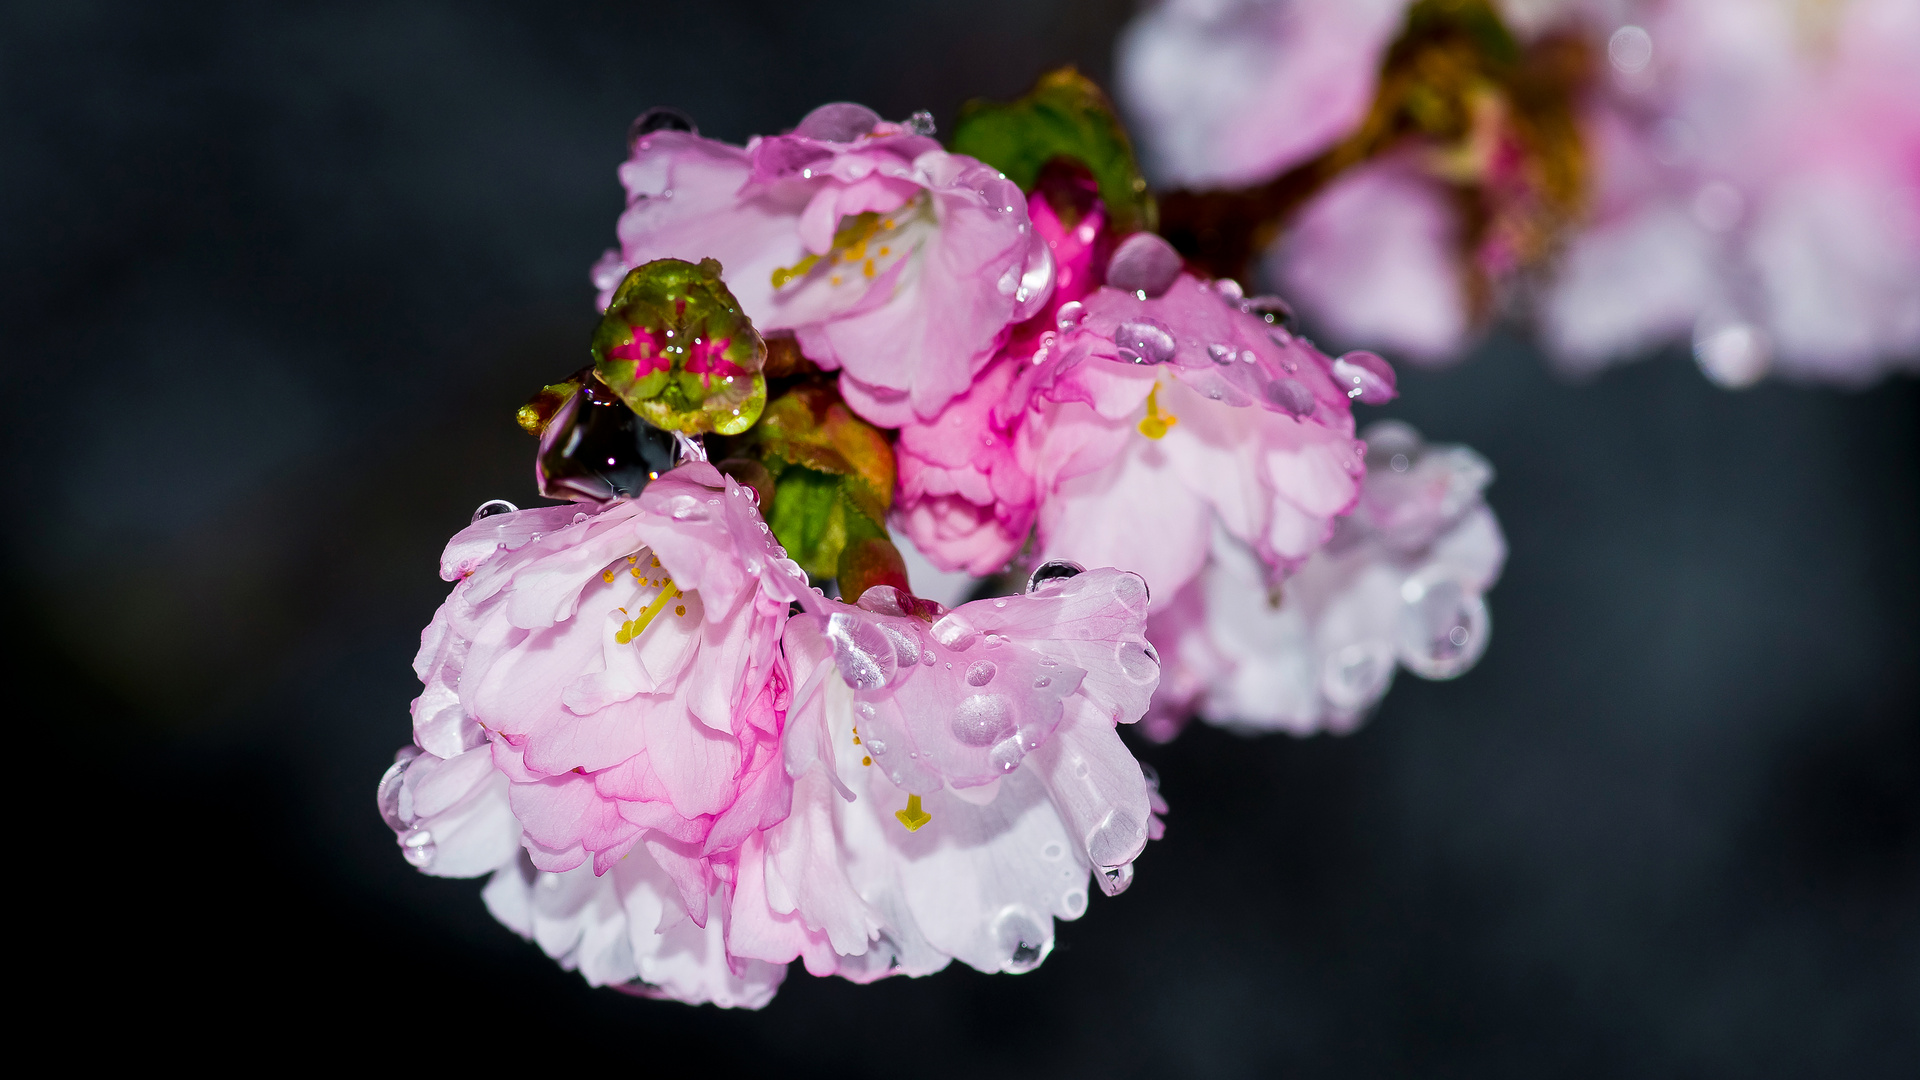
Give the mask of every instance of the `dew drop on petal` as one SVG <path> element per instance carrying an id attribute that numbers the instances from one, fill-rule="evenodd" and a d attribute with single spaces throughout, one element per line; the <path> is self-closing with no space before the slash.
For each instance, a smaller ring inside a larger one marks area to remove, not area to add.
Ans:
<path id="1" fill-rule="evenodd" d="M 1109 811 L 1102 821 L 1091 829 L 1085 839 L 1086 850 L 1089 858 L 1096 867 L 1114 867 L 1129 863 L 1145 845 L 1147 837 L 1145 822 L 1117 808 Z"/>
<path id="2" fill-rule="evenodd" d="M 1384 694 L 1394 671 L 1395 660 L 1392 647 L 1384 641 L 1363 641 L 1349 644 L 1327 656 L 1322 665 L 1321 692 L 1331 704 L 1342 710 L 1359 710 L 1369 707 Z"/>
<path id="3" fill-rule="evenodd" d="M 980 660 L 972 664 L 966 671 L 965 678 L 968 684 L 974 686 L 983 686 L 991 682 L 997 672 L 997 667 L 991 660 Z"/>
<path id="4" fill-rule="evenodd" d="M 1482 596 L 1451 576 L 1423 574 L 1408 580 L 1402 587 L 1403 604 L 1398 652 L 1401 663 L 1420 677 L 1432 679 L 1451 679 L 1470 669 L 1486 649 L 1491 620 Z"/>
<path id="5" fill-rule="evenodd" d="M 872 690 L 884 687 L 892 680 L 896 672 L 897 658 L 891 641 L 876 625 L 844 612 L 836 612 L 829 619 L 828 636 L 832 643 L 835 664 L 846 683 L 857 690 Z"/>
<path id="6" fill-rule="evenodd" d="M 1023 905 L 1008 905 L 995 918 L 992 925 L 992 933 L 1002 955 L 1001 968 L 1006 973 L 1019 973 L 1035 969 L 1048 956 L 1053 946 L 1052 933 L 1043 927 L 1051 922 L 1039 918 Z"/>
<path id="7" fill-rule="evenodd" d="M 629 130 L 629 150 L 645 135 L 664 130 L 685 132 L 698 135 L 697 126 L 691 117 L 682 110 L 666 106 L 655 106 L 640 114 L 631 124 Z"/>
<path id="8" fill-rule="evenodd" d="M 981 747 L 996 744 L 1013 726 L 1012 703 L 1007 697 L 997 694 L 974 694 L 962 700 L 955 710 L 950 726 L 954 738 L 966 746 Z"/>
<path id="9" fill-rule="evenodd" d="M 1103 893 L 1111 897 L 1120 895 L 1130 886 L 1134 878 L 1133 864 L 1129 863 L 1114 867 L 1097 867 L 1095 873 L 1095 878 Z"/>
<path id="10" fill-rule="evenodd" d="M 1151 317 L 1141 316 L 1123 321 L 1116 329 L 1114 339 L 1121 360 L 1137 364 L 1154 365 L 1167 363 L 1175 357 L 1177 342 L 1165 324 Z"/>
<path id="11" fill-rule="evenodd" d="M 1134 682 L 1143 684 L 1157 678 L 1159 674 L 1159 663 L 1157 655 L 1150 645 L 1134 641 L 1124 641 L 1115 647 L 1115 659 L 1124 674 Z"/>
<path id="12" fill-rule="evenodd" d="M 1059 583 L 1083 573 L 1085 568 L 1078 563 L 1067 560 L 1049 560 L 1037 567 L 1030 576 L 1026 588 L 1027 593 L 1035 593 L 1045 587 Z"/>
<path id="13" fill-rule="evenodd" d="M 485 518 L 502 514 L 517 512 L 519 508 L 511 502 L 503 499 L 493 499 L 482 503 L 474 512 L 470 519 L 471 523 L 477 523 Z"/>
<path id="14" fill-rule="evenodd" d="M 1071 301 L 1061 306 L 1056 313 L 1056 326 L 1060 332 L 1070 331 L 1079 325 L 1086 315 L 1084 305 L 1077 301 Z"/>
<path id="15" fill-rule="evenodd" d="M 1369 405 L 1383 404 L 1397 397 L 1395 373 L 1389 363 L 1374 353 L 1357 350 L 1346 353 L 1332 363 L 1332 371 L 1336 384 L 1352 398 Z"/>
<path id="16" fill-rule="evenodd" d="M 1298 418 L 1308 416 L 1314 411 L 1316 403 L 1311 390 L 1298 380 L 1290 377 L 1281 377 L 1268 383 L 1264 390 L 1267 400 L 1292 416 Z"/>
<path id="17" fill-rule="evenodd" d="M 417 868 L 425 869 L 431 866 L 437 854 L 437 845 L 430 832 L 424 829 L 414 829 L 400 836 L 398 841 L 407 862 Z"/>

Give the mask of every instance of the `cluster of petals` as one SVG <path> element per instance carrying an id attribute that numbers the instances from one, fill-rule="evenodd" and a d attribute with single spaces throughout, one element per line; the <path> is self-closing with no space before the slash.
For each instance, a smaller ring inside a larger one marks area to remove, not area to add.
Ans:
<path id="1" fill-rule="evenodd" d="M 1145 636 L 1145 584 L 1109 569 L 1046 584 L 1031 595 L 945 610 L 881 589 L 861 608 L 822 599 L 772 538 L 748 490 L 699 461 L 656 478 L 638 497 L 593 509 L 568 504 L 484 517 L 450 541 L 441 569 L 455 587 L 422 638 L 413 740 L 380 784 L 380 806 L 411 863 L 440 877 L 492 876 L 482 895 L 494 916 L 594 983 L 693 1002 L 754 1007 L 767 1003 L 796 955 L 813 971 L 863 979 L 936 970 L 955 956 L 985 970 L 1025 970 L 1051 949 L 1053 919 L 1083 914 L 1090 870 L 1117 891 L 1164 808 L 1113 730 L 1144 715 L 1159 675 Z M 875 707 L 903 726 L 890 759 L 876 723 L 864 751 L 848 734 Z"/>
<path id="2" fill-rule="evenodd" d="M 620 174 L 629 202 L 617 225 L 620 247 L 605 256 L 593 272 L 603 306 L 626 270 L 658 258 L 719 259 L 727 285 L 759 331 L 791 331 L 810 360 L 842 373 L 841 390 L 849 405 L 873 423 L 891 427 L 932 414 L 966 387 L 1004 341 L 1008 326 L 1029 316 L 1048 298 L 1054 274 L 1047 248 L 1033 233 L 1019 189 L 996 171 L 967 156 L 949 153 L 915 127 L 886 123 L 861 105 L 835 104 L 816 109 L 790 134 L 754 138 L 743 148 L 674 129 L 640 133 Z"/>
<path id="3" fill-rule="evenodd" d="M 1062 283 L 1052 308 L 1018 332 L 992 366 L 939 416 L 900 432 L 901 485 L 893 526 L 939 569 L 995 572 L 1022 547 L 1032 526 L 1039 558 L 1133 569 L 1146 579 L 1158 604 L 1167 601 L 1201 570 L 1216 526 L 1247 546 L 1277 576 L 1296 566 L 1321 545 L 1358 495 L 1365 451 L 1353 437 L 1351 402 L 1363 393 L 1376 402 L 1392 396 L 1392 371 L 1370 353 L 1331 359 L 1288 330 L 1272 308 L 1246 299 L 1231 281 L 1204 282 L 1186 273 L 1159 239 L 1139 234 L 1121 244 L 1106 267 L 1093 267 L 1098 214 L 1067 230 L 1058 224 L 1045 198 L 1035 195 L 1029 212 L 1053 245 Z M 1126 289 L 1101 281 L 1118 273 L 1149 287 Z"/>
<path id="4" fill-rule="evenodd" d="M 1587 19 L 1607 58 L 1606 75 L 1586 122 L 1598 176 L 1593 221 L 1573 242 L 1541 314 L 1546 343 L 1564 367 L 1583 372 L 1689 337 L 1703 371 L 1722 385 L 1745 386 L 1767 375 L 1859 385 L 1894 369 L 1920 370 L 1920 64 L 1920 9 L 1907 0 L 1852 0 L 1811 8 L 1746 0 L 1665 0 L 1612 6 L 1610 19 Z"/>
<path id="5" fill-rule="evenodd" d="M 1351 731 L 1384 695 L 1398 666 L 1426 678 L 1452 678 L 1471 668 L 1487 646 L 1491 626 L 1483 596 L 1498 578 L 1506 552 L 1503 534 L 1481 494 L 1493 475 L 1487 462 L 1467 447 L 1427 445 L 1407 424 L 1383 420 L 1365 430 L 1369 469 L 1360 500 L 1329 542 L 1282 583 L 1272 585 L 1255 555 L 1235 539 L 1216 531 L 1211 559 L 1202 574 L 1154 616 L 1148 629 L 1164 660 L 1163 678 L 1144 729 L 1155 739 L 1169 739 L 1194 715 L 1218 725 L 1249 732 L 1284 731 L 1297 735 Z"/>
<path id="6" fill-rule="evenodd" d="M 1054 919 L 1075 919 L 1087 909 L 1089 876 L 1111 895 L 1130 884 L 1136 855 L 1162 832 L 1159 797 L 1115 729 L 1144 715 L 1158 680 L 1158 661 L 1145 637 L 1146 585 L 1132 573 L 1105 569 L 1039 581 L 1027 594 L 976 601 L 947 611 L 878 586 L 856 606 L 835 602 L 791 620 L 785 642 L 798 688 L 787 734 L 787 766 L 794 779 L 792 815 L 764 835 L 758 875 L 743 870 L 731 908 L 730 943 L 734 954 L 778 963 L 800 957 L 809 971 L 865 981 L 891 973 L 920 975 L 941 969 L 954 957 L 981 971 L 1024 971 L 1042 962 L 1054 943 Z"/>

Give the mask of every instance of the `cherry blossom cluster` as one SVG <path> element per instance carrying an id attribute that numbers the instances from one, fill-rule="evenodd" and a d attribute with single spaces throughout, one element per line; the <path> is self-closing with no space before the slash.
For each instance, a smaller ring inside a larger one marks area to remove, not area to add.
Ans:
<path id="1" fill-rule="evenodd" d="M 595 985 L 727 1007 L 765 1005 L 792 964 L 858 981 L 935 972 L 956 959 L 983 971 L 1024 972 L 1047 958 L 1058 921 L 1085 915 L 1092 889 L 1118 896 L 1168 809 L 1119 727 L 1169 740 L 1191 716 L 1239 730 L 1350 731 L 1402 668 L 1431 679 L 1458 676 L 1484 651 L 1504 541 L 1481 496 L 1492 469 L 1466 448 L 1429 446 L 1408 426 L 1384 420 L 1357 439 L 1354 410 L 1396 397 L 1394 370 L 1373 352 L 1325 353 L 1298 332 L 1288 302 L 1208 273 L 1154 229 L 1156 207 L 1103 94 L 1067 70 L 1012 105 L 971 104 L 948 146 L 923 114 L 898 124 L 844 102 L 815 109 L 790 132 L 735 146 L 705 137 L 673 110 L 651 110 L 634 125 L 616 246 L 592 269 L 602 311 L 589 366 L 545 387 L 521 411 L 547 507 L 487 503 L 447 546 L 440 572 L 454 587 L 422 638 L 413 738 L 379 785 L 379 806 L 410 863 L 438 877 L 490 876 L 483 897 L 494 916 Z"/>

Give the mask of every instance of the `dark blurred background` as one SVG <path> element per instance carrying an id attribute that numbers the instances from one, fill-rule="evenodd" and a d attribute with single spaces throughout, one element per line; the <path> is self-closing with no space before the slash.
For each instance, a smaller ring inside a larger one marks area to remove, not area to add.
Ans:
<path id="1" fill-rule="evenodd" d="M 1569 387 L 1519 337 L 1498 335 L 1452 373 L 1403 372 L 1403 400 L 1383 411 L 1487 454 L 1513 556 L 1493 599 L 1495 642 L 1479 668 L 1453 684 L 1402 678 L 1370 724 L 1351 738 L 1245 740 L 1203 728 L 1139 754 L 1159 768 L 1173 812 L 1128 895 L 1097 900 L 1036 974 L 988 977 L 964 970 L 861 988 L 796 972 L 765 1012 L 733 1013 L 594 992 L 486 916 L 475 883 L 424 878 L 404 864 L 373 806 L 374 783 L 408 733 L 409 658 L 445 587 L 434 571 L 441 544 L 485 498 L 532 502 L 531 443 L 511 417 L 530 390 L 578 365 L 595 318 L 586 268 L 612 240 L 626 123 L 650 104 L 677 104 L 722 139 L 786 129 L 817 102 L 853 98 L 895 118 L 928 107 L 946 128 L 964 97 L 1017 95 L 1041 70 L 1069 60 L 1102 81 L 1131 2 L 443 4 L 17 4 L 0 16 L 0 343 L 6 400 L 5 461 L 20 513 L 4 531 L 10 725 L 27 756 L 16 824 L 17 967 L 47 1022 L 85 1023 L 84 1053 L 217 1056 L 264 1044 L 278 1061 L 382 1048 L 385 1068 L 483 1055 L 798 1076 L 1920 1076 L 1920 445 L 1911 377 L 1859 394 L 1769 384 L 1737 395 L 1712 389 L 1677 350 Z"/>

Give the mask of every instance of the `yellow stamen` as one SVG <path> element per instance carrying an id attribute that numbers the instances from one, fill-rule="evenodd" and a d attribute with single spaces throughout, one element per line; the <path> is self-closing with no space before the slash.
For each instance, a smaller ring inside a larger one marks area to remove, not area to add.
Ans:
<path id="1" fill-rule="evenodd" d="M 624 622 L 615 635 L 616 643 L 627 644 L 636 639 L 671 599 L 681 595 L 676 585 L 669 582 L 649 606 L 636 618 Z"/>
<path id="2" fill-rule="evenodd" d="M 871 766 L 872 760 L 870 756 L 867 756 L 862 759 L 863 766 Z"/>
<path id="3" fill-rule="evenodd" d="M 892 222 L 882 222 L 877 212 L 868 211 L 845 218 L 835 233 L 832 244 L 827 256 L 832 263 L 857 263 L 866 257 L 867 242 L 881 229 L 892 229 Z M 823 255 L 808 254 L 791 267 L 777 268 L 771 273 L 771 283 L 776 290 L 811 272 L 821 262 Z M 838 285 L 840 281 L 837 275 L 830 279 L 831 284 Z"/>
<path id="4" fill-rule="evenodd" d="M 1157 440 L 1161 438 L 1179 421 L 1173 414 L 1160 412 L 1157 403 L 1157 384 L 1150 391 L 1146 404 L 1146 415 L 1137 425 L 1138 430 L 1147 438 Z"/>
<path id="5" fill-rule="evenodd" d="M 930 815 L 922 809 L 920 796 L 916 794 L 909 794 L 908 801 L 906 808 L 895 812 L 896 819 L 910 832 L 916 831 L 930 820 Z"/>

